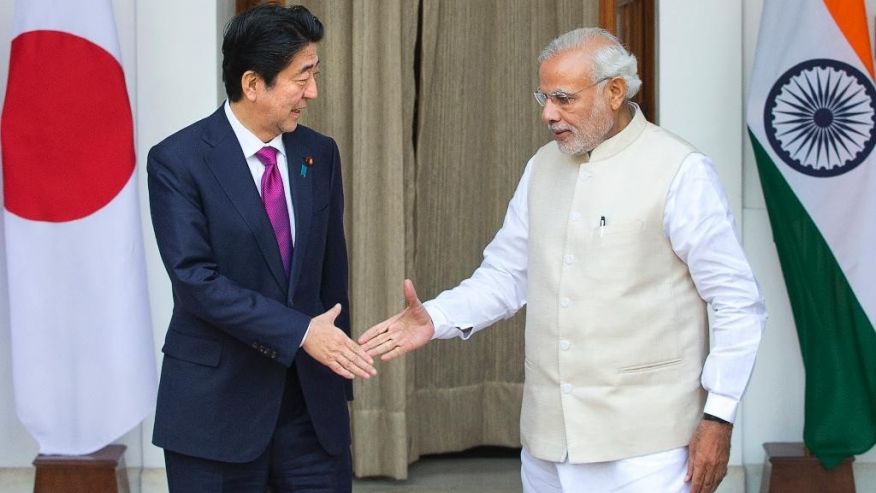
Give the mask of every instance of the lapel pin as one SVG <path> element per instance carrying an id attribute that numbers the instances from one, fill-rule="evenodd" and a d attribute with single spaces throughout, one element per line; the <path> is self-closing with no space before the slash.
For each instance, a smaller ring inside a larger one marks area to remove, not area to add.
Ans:
<path id="1" fill-rule="evenodd" d="M 300 170 L 300 176 L 305 177 L 307 176 L 307 172 L 310 167 L 313 166 L 314 162 L 313 158 L 310 156 L 306 156 L 303 160 Z"/>

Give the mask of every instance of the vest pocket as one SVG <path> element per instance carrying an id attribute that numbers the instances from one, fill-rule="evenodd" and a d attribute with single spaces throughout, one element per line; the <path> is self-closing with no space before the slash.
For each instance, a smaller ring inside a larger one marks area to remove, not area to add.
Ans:
<path id="1" fill-rule="evenodd" d="M 644 222 L 639 220 L 631 220 L 629 221 L 623 221 L 614 223 L 610 221 L 606 221 L 605 225 L 600 224 L 593 229 L 591 236 L 599 244 L 612 244 L 620 242 L 632 241 L 636 241 L 643 238 L 641 234 L 644 230 Z"/>
<path id="2" fill-rule="evenodd" d="M 623 367 L 618 370 L 621 373 L 640 373 L 653 371 L 657 371 L 679 365 L 683 361 L 679 358 L 674 359 L 642 364 Z"/>

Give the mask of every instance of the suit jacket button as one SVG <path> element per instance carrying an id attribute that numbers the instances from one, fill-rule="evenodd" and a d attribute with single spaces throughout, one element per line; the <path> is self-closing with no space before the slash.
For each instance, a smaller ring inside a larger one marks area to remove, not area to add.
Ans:
<path id="1" fill-rule="evenodd" d="M 271 357 L 272 359 L 276 359 L 277 355 L 276 351 L 272 351 L 271 353 Z"/>

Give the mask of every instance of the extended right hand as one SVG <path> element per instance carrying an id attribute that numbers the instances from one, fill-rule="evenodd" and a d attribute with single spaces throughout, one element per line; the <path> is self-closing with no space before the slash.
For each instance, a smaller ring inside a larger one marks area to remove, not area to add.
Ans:
<path id="1" fill-rule="evenodd" d="M 396 315 L 372 327 L 359 337 L 358 341 L 369 354 L 374 356 L 381 355 L 381 360 L 388 361 L 424 345 L 430 341 L 434 333 L 434 326 L 430 316 L 418 298 L 412 282 L 406 278 L 403 288 L 406 302 L 406 308 Z"/>
<path id="2" fill-rule="evenodd" d="M 378 373 L 372 364 L 373 359 L 355 342 L 351 339 L 340 329 L 334 325 L 335 320 L 341 312 L 341 305 L 337 304 L 326 312 L 312 319 L 302 349 L 313 358 L 339 375 L 348 379 L 354 379 L 356 376 L 367 379 Z"/>

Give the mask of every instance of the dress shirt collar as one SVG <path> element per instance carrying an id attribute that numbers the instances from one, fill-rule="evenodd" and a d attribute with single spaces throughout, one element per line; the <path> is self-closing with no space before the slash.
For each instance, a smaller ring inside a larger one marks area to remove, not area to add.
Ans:
<path id="1" fill-rule="evenodd" d="M 283 143 L 282 134 L 277 136 L 267 143 L 263 142 L 241 123 L 233 112 L 227 99 L 224 104 L 224 110 L 227 118 L 240 145 L 245 157 L 248 159 L 252 157 L 262 148 L 266 146 L 271 146 L 275 148 L 285 157 L 285 147 Z"/>

